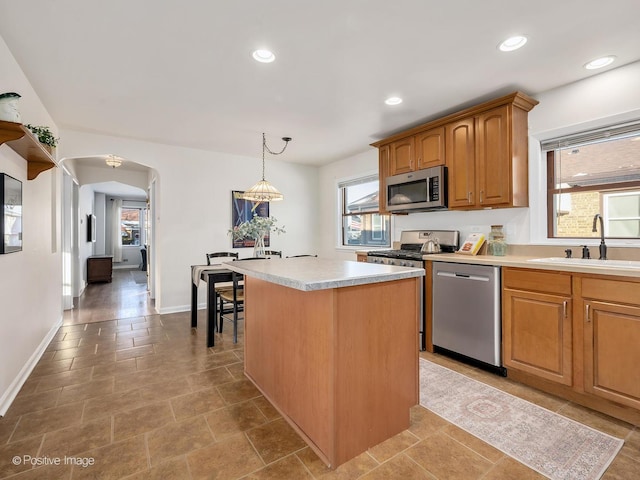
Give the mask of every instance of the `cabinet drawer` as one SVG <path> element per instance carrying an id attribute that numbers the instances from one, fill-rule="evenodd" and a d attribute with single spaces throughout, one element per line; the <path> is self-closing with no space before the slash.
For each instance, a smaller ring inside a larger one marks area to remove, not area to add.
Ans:
<path id="1" fill-rule="evenodd" d="M 595 278 L 582 278 L 582 298 L 597 299 L 613 302 L 617 302 L 625 304 L 640 305 L 640 282 L 633 282 L 601 279 Z"/>
<path id="2" fill-rule="evenodd" d="M 503 268 L 503 287 L 508 288 L 525 290 L 529 291 L 546 292 L 562 295 L 572 295 L 571 274 L 567 273 L 559 273 L 536 270 L 509 268 Z"/>

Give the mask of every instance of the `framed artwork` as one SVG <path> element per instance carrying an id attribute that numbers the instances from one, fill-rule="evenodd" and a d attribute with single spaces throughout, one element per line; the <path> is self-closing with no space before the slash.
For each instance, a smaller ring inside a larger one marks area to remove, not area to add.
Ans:
<path id="1" fill-rule="evenodd" d="M 244 191 L 232 191 L 232 228 L 236 227 L 243 223 L 251 220 L 255 214 L 262 217 L 269 217 L 269 202 L 256 202 L 247 200 L 240 198 Z M 248 237 L 241 239 L 233 239 L 233 248 L 237 248 L 254 247 L 255 239 Z M 268 233 L 264 239 L 265 248 L 270 246 L 270 239 Z"/>
<path id="2" fill-rule="evenodd" d="M 96 242 L 96 216 L 92 214 L 87 214 L 87 242 Z"/>
<path id="3" fill-rule="evenodd" d="M 2 173 L 0 176 L 0 199 L 2 202 L 2 218 L 0 224 L 0 236 L 2 239 L 0 246 L 0 254 L 16 252 L 22 250 L 22 182 L 6 174 Z"/>

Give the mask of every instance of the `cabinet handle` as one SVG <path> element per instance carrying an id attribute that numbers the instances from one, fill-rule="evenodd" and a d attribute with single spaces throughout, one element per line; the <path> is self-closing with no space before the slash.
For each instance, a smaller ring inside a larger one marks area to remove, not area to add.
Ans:
<path id="1" fill-rule="evenodd" d="M 481 190 L 479 194 L 479 203 L 482 204 L 483 202 L 483 190 Z"/>
<path id="2" fill-rule="evenodd" d="M 563 301 L 563 318 L 567 318 L 567 300 Z"/>
<path id="3" fill-rule="evenodd" d="M 590 304 L 586 304 L 585 307 L 585 318 L 586 322 L 590 322 L 591 321 L 590 316 Z"/>
<path id="4" fill-rule="evenodd" d="M 472 202 L 472 193 L 470 190 L 468 193 L 468 203 L 471 204 Z"/>

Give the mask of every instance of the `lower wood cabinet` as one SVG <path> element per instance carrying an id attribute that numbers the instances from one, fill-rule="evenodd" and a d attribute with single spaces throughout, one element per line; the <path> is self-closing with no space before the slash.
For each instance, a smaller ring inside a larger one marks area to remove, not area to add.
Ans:
<path id="1" fill-rule="evenodd" d="M 503 361 L 510 378 L 533 386 L 640 426 L 640 278 L 558 272 L 504 267 L 503 272 Z"/>
<path id="2" fill-rule="evenodd" d="M 515 368 L 564 385 L 572 385 L 572 314 L 571 275 L 533 271 L 505 269 L 503 273 L 503 365 L 508 368 Z"/>
<path id="3" fill-rule="evenodd" d="M 584 345 L 584 390 L 589 393 L 618 403 L 640 409 L 640 304 L 640 283 L 635 283 L 610 280 L 599 281 L 592 279 L 583 279 L 583 303 L 582 313 Z"/>

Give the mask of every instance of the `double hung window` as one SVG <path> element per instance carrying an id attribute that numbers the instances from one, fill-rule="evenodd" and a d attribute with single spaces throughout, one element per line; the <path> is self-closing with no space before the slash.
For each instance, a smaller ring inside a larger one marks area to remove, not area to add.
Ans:
<path id="1" fill-rule="evenodd" d="M 541 142 L 547 158 L 547 185 L 548 237 L 583 238 L 600 236 L 600 231 L 592 232 L 594 215 L 599 213 L 603 216 L 605 235 L 610 238 L 640 238 L 640 122 L 632 122 Z"/>
<path id="2" fill-rule="evenodd" d="M 341 207 L 342 228 L 341 241 L 343 246 L 390 246 L 390 215 L 379 213 L 379 184 L 377 175 L 375 175 L 338 183 Z"/>

